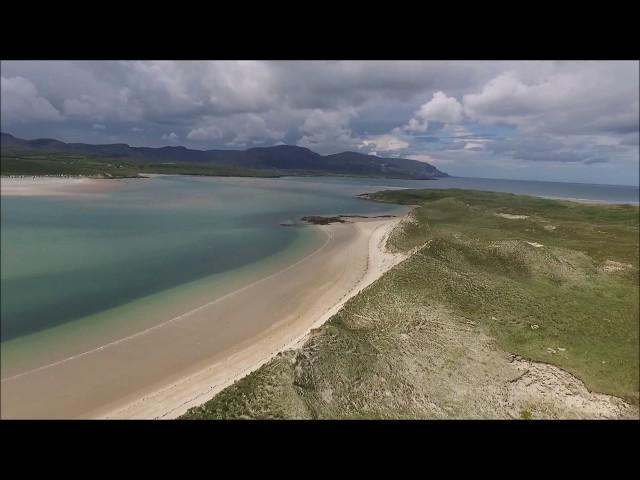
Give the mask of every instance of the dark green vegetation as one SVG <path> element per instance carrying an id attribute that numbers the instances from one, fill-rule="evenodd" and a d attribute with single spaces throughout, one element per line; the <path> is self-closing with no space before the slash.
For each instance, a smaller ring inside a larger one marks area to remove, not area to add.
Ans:
<path id="1" fill-rule="evenodd" d="M 339 216 L 334 217 L 314 216 L 304 216 L 301 220 L 307 223 L 321 225 L 327 225 L 333 223 L 343 223 L 347 222 Z"/>
<path id="2" fill-rule="evenodd" d="M 0 159 L 0 174 L 5 175 L 25 175 L 29 176 L 56 175 L 64 175 L 114 178 L 137 177 L 142 176 L 146 173 L 216 176 L 229 176 L 274 177 L 281 176 L 279 172 L 213 165 L 182 164 L 153 164 L 102 157 L 90 157 L 81 155 L 52 153 L 38 154 L 3 153 Z"/>
<path id="3" fill-rule="evenodd" d="M 124 162 L 133 170 L 142 166 L 149 172 L 158 168 L 169 169 L 175 173 L 183 173 L 183 165 L 188 174 L 217 175 L 236 175 L 225 171 L 237 172 L 241 175 L 262 176 L 301 175 L 353 175 L 400 178 L 428 179 L 448 176 L 429 164 L 412 160 L 396 158 L 385 158 L 353 152 L 347 152 L 323 156 L 305 148 L 285 145 L 244 150 L 194 150 L 183 147 L 164 147 L 160 148 L 134 147 L 125 144 L 95 145 L 76 143 L 66 143 L 51 139 L 23 140 L 2 132 L 1 136 L 2 156 L 12 159 L 6 164 L 3 160 L 3 173 L 30 174 L 33 169 L 43 169 L 41 165 L 21 165 L 21 160 L 35 156 L 45 160 L 65 156 L 85 159 L 86 164 Z M 44 167 L 53 174 L 66 174 L 74 169 L 59 163 L 53 163 Z"/>
<path id="4" fill-rule="evenodd" d="M 283 353 L 253 373 L 235 383 L 202 406 L 190 410 L 183 418 L 567 418 L 595 415 L 581 400 L 571 403 L 573 395 L 588 395 L 573 384 L 564 390 L 553 385 L 563 376 L 552 373 L 536 385 L 557 395 L 545 397 L 527 389 L 540 369 L 517 370 L 510 354 L 561 367 L 583 381 L 588 389 L 621 397 L 631 404 L 631 415 L 638 417 L 639 347 L 638 275 L 639 255 L 638 206 L 592 205 L 499 193 L 453 190 L 392 190 L 369 195 L 372 199 L 418 206 L 388 239 L 388 249 L 413 254 L 347 303 L 343 309 L 313 334 L 301 349 Z"/>
<path id="5" fill-rule="evenodd" d="M 613 394 L 637 402 L 639 385 L 639 313 L 638 308 L 639 208 L 631 205 L 593 205 L 500 193 L 453 190 L 410 190 L 381 192 L 371 195 L 373 199 L 423 205 L 412 212 L 417 222 L 394 235 L 392 245 L 399 249 L 412 248 L 426 240 L 432 240 L 429 247 L 420 251 L 427 262 L 416 261 L 415 275 L 422 276 L 422 268 L 433 269 L 435 263 L 443 262 L 454 271 L 467 274 L 467 278 L 459 282 L 429 282 L 430 295 L 458 309 L 461 313 L 478 317 L 504 349 L 531 359 L 556 364 L 579 377 L 593 390 Z M 526 219 L 502 218 L 494 213 L 526 215 Z M 566 350 L 561 353 L 549 351 L 555 344 Z M 525 241 L 544 246 L 535 247 Z"/>
<path id="6" fill-rule="evenodd" d="M 326 217 L 324 216 L 306 216 L 301 218 L 302 221 L 307 223 L 321 225 L 327 225 L 333 223 L 346 223 L 348 218 L 392 218 L 396 215 L 378 215 L 374 216 L 352 215 L 339 215 L 337 216 Z"/>

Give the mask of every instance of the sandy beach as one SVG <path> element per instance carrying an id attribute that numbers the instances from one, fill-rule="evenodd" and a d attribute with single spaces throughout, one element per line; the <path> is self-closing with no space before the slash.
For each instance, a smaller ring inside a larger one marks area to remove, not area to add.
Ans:
<path id="1" fill-rule="evenodd" d="M 386 237 L 400 218 L 380 220 L 376 219 L 314 227 L 324 232 L 326 240 L 319 249 L 288 267 L 159 325 L 76 356 L 2 379 L 1 417 L 7 418 L 175 418 L 191 407 L 203 403 L 231 383 L 261 366 L 279 352 L 302 342 L 311 329 L 320 325 L 337 312 L 344 303 L 405 257 L 388 253 L 384 247 Z"/>
<path id="2" fill-rule="evenodd" d="M 93 194 L 114 188 L 118 182 L 115 182 L 111 179 L 102 179 L 83 177 L 33 177 L 29 176 L 23 177 L 6 177 L 4 176 L 0 178 L 0 195 L 5 196 L 51 196 L 89 194 Z"/>

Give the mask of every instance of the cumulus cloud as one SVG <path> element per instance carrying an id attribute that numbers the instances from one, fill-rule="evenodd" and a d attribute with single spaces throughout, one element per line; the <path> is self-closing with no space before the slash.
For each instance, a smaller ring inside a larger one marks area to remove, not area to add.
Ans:
<path id="1" fill-rule="evenodd" d="M 62 117 L 59 111 L 45 98 L 39 95 L 37 88 L 30 80 L 19 76 L 11 77 L 6 77 L 2 76 L 0 80 L 1 90 L 1 115 L 3 125 L 9 125 L 15 123 L 27 123 L 33 121 L 61 121 Z"/>
<path id="2" fill-rule="evenodd" d="M 300 129 L 302 136 L 297 143 L 297 145 L 313 149 L 313 148 L 340 145 L 350 148 L 357 147 L 361 142 L 358 137 L 354 136 L 349 124 L 354 114 L 353 110 L 337 111 L 328 111 L 319 109 L 315 109 L 307 115 Z"/>
<path id="3" fill-rule="evenodd" d="M 239 147 L 254 145 L 272 145 L 283 139 L 286 132 L 266 120 L 263 116 L 256 114 L 235 114 L 226 118 L 214 117 L 208 117 L 203 120 L 202 124 L 190 130 L 186 135 L 186 139 L 202 142 L 221 142 L 224 146 Z"/>
<path id="4" fill-rule="evenodd" d="M 463 107 L 455 98 L 449 97 L 441 91 L 434 93 L 432 99 L 421 106 L 409 121 L 405 128 L 411 132 L 425 132 L 429 126 L 429 122 L 452 123 L 459 123 L 463 118 Z"/>
<path id="5" fill-rule="evenodd" d="M 283 139 L 285 132 L 276 129 L 269 126 L 264 118 L 258 115 L 253 114 L 243 115 L 240 125 L 234 130 L 237 132 L 231 141 L 227 142 L 227 145 L 242 147 L 252 144 L 256 145 L 265 143 L 269 144 L 273 144 Z"/>
<path id="6" fill-rule="evenodd" d="M 179 139 L 178 135 L 174 132 L 169 132 L 171 133 L 167 133 L 163 134 L 161 138 L 164 140 L 166 140 L 172 143 L 176 143 L 180 140 Z"/>
<path id="7" fill-rule="evenodd" d="M 212 140 L 217 140 L 222 138 L 224 134 L 221 128 L 214 124 L 210 124 L 212 125 L 202 126 L 194 129 L 188 132 L 186 139 L 203 141 Z"/>
<path id="8" fill-rule="evenodd" d="M 541 76 L 532 76 L 522 72 L 511 71 L 500 74 L 482 86 L 479 92 L 466 94 L 463 98 L 464 111 L 472 119 L 485 123 L 510 124 L 529 132 L 564 134 L 630 133 L 638 131 L 638 62 L 584 62 Z"/>
<path id="9" fill-rule="evenodd" d="M 370 137 L 362 141 L 364 146 L 369 146 L 379 151 L 385 152 L 394 151 L 405 149 L 410 146 L 408 142 L 391 134 L 385 134 L 377 136 Z"/>
<path id="10" fill-rule="evenodd" d="M 604 168 L 622 169 L 616 178 L 625 178 L 637 168 L 639 119 L 638 61 L 569 61 L 483 62 L 451 61 L 125 61 L 121 62 L 65 61 L 2 62 L 2 123 L 5 130 L 25 138 L 50 137 L 68 141 L 104 141 L 156 146 L 179 142 L 194 148 L 236 148 L 283 143 L 305 146 L 324 154 L 355 150 L 389 156 L 423 155 L 465 172 L 474 163 L 485 177 L 522 164 L 598 168 L 598 181 Z"/>

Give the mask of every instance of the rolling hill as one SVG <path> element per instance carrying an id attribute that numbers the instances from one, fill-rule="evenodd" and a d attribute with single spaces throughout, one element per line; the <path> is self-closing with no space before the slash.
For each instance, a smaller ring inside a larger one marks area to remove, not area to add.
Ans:
<path id="1" fill-rule="evenodd" d="M 110 144 L 96 145 L 80 143 L 67 143 L 52 139 L 23 140 L 6 133 L 1 133 L 1 145 L 2 157 L 12 157 L 12 165 L 18 165 L 21 159 L 36 155 L 40 158 L 46 155 L 89 157 L 92 161 L 123 162 L 130 164 L 144 164 L 147 170 L 154 165 L 171 164 L 182 166 L 223 167 L 235 169 L 265 170 L 280 174 L 319 174 L 381 176 L 393 178 L 429 179 L 449 176 L 430 164 L 413 160 L 398 158 L 386 158 L 354 152 L 345 152 L 329 155 L 321 155 L 303 147 L 284 145 L 269 147 L 252 148 L 245 150 L 195 150 L 180 146 L 155 148 L 149 147 L 132 147 L 126 144 Z"/>

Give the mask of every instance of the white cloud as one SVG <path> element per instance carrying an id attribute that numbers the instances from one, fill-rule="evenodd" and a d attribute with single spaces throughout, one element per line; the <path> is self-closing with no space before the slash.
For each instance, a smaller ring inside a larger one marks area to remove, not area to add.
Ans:
<path id="1" fill-rule="evenodd" d="M 256 114 L 250 114 L 246 115 L 238 116 L 239 124 L 235 129 L 237 133 L 233 139 L 226 144 L 230 146 L 244 147 L 250 144 L 272 144 L 284 138 L 285 132 L 271 128 L 263 117 Z"/>
<path id="2" fill-rule="evenodd" d="M 362 142 L 364 146 L 370 146 L 374 148 L 379 151 L 383 152 L 401 150 L 407 148 L 409 145 L 409 143 L 401 139 L 396 136 L 389 134 L 384 134 L 377 136 L 369 137 Z"/>
<path id="3" fill-rule="evenodd" d="M 549 70 L 541 75 L 533 75 L 525 71 L 511 71 L 502 73 L 485 84 L 479 92 L 463 95 L 464 112 L 472 119 L 485 123 L 513 125 L 529 133 L 581 134 L 616 133 L 621 134 L 638 131 L 638 62 L 581 62 Z"/>
<path id="4" fill-rule="evenodd" d="M 486 147 L 484 143 L 475 141 L 473 142 L 465 142 L 464 149 L 467 150 L 484 150 Z"/>
<path id="5" fill-rule="evenodd" d="M 432 99 L 428 102 L 424 103 L 409 121 L 405 128 L 411 132 L 426 132 L 430 121 L 448 124 L 461 122 L 463 118 L 463 108 L 456 98 L 446 96 L 442 91 L 434 92 Z"/>
<path id="6" fill-rule="evenodd" d="M 39 95 L 37 88 L 30 80 L 19 76 L 13 77 L 6 77 L 2 76 L 0 79 L 1 91 L 1 116 L 3 125 L 25 123 L 36 121 L 61 121 L 62 117 L 59 111 L 45 98 Z"/>
<path id="7" fill-rule="evenodd" d="M 500 168 L 525 162 L 537 165 L 572 164 L 576 167 L 622 169 L 617 178 L 638 177 L 638 61 L 491 61 L 485 62 L 447 61 L 139 61 L 2 61 L 2 126 L 21 138 L 49 137 L 72 141 L 89 141 L 92 137 L 138 145 L 163 146 L 162 135 L 172 133 L 195 148 L 242 147 L 286 141 L 326 153 L 358 149 L 387 156 L 409 152 L 434 156 L 439 163 L 455 157 L 465 169 L 475 161 L 482 175 L 500 175 Z M 526 153 L 537 147 L 529 138 L 542 137 L 561 140 L 561 145 L 538 155 Z M 507 152 L 494 145 L 506 140 L 513 142 Z M 105 131 L 91 128 L 93 124 L 106 126 Z M 547 157 L 556 161 L 540 162 Z M 594 176 L 594 182 L 606 177 Z"/>
<path id="8" fill-rule="evenodd" d="M 83 121 L 98 121 L 103 123 L 109 121 L 137 121 L 142 118 L 143 112 L 141 108 L 134 102 L 129 102 L 129 93 L 125 90 L 121 90 L 123 91 L 106 93 L 104 95 L 94 96 L 83 94 L 76 97 L 65 99 L 63 102 L 63 109 L 65 116 Z"/>
<path id="9" fill-rule="evenodd" d="M 224 135 L 223 131 L 216 125 L 208 125 L 193 129 L 187 134 L 186 138 L 192 140 L 206 141 L 207 140 L 217 140 L 221 139 Z"/>
<path id="10" fill-rule="evenodd" d="M 283 140 L 286 132 L 282 130 L 272 122 L 268 121 L 262 116 L 258 114 L 235 114 L 225 118 L 209 117 L 200 125 L 192 129 L 187 133 L 186 138 L 190 140 L 201 141 L 215 141 L 224 142 L 224 145 L 234 147 L 243 147 L 260 144 L 271 145 Z"/>
<path id="11" fill-rule="evenodd" d="M 440 156 L 436 157 L 428 154 L 412 154 L 405 157 L 408 159 L 419 161 L 431 164 L 436 166 L 440 166 L 450 164 L 454 162 L 454 160 L 445 158 L 441 158 Z"/>
<path id="12" fill-rule="evenodd" d="M 425 154 L 411 154 L 413 155 L 408 155 L 406 158 L 423 162 L 431 162 L 433 159 L 431 155 Z"/>
<path id="13" fill-rule="evenodd" d="M 178 135 L 174 132 L 172 132 L 167 134 L 168 133 L 163 134 L 161 138 L 164 140 L 169 141 L 173 143 L 178 143 L 179 139 Z"/>
<path id="14" fill-rule="evenodd" d="M 328 111 L 316 109 L 306 116 L 303 124 L 299 129 L 304 136 L 296 143 L 301 146 L 313 149 L 319 146 L 330 150 L 332 146 L 341 145 L 345 148 L 356 148 L 363 143 L 355 136 L 349 126 L 351 119 L 355 114 L 354 110 L 334 111 Z"/>

